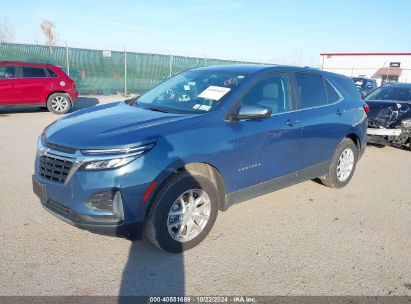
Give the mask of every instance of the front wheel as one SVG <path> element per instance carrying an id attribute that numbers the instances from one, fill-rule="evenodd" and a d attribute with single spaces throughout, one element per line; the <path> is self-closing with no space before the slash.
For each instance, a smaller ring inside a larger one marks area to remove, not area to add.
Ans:
<path id="1" fill-rule="evenodd" d="M 49 111 L 55 114 L 60 115 L 68 113 L 71 108 L 71 102 L 70 98 L 68 94 L 62 93 L 55 93 L 50 95 L 47 101 L 47 107 Z"/>
<path id="2" fill-rule="evenodd" d="M 218 211 L 218 201 L 217 188 L 214 183 L 204 176 L 193 172 L 184 171 L 170 178 L 160 189 L 158 193 L 154 198 L 146 219 L 146 236 L 153 244 L 162 249 L 169 252 L 181 252 L 192 248 L 201 242 L 208 234 L 215 222 Z"/>
<path id="3" fill-rule="evenodd" d="M 344 138 L 340 143 L 337 148 L 331 161 L 327 174 L 321 178 L 322 183 L 327 186 L 334 188 L 341 188 L 347 185 L 351 179 L 355 170 L 356 165 L 358 158 L 358 150 L 356 146 L 352 140 L 348 138 Z"/>

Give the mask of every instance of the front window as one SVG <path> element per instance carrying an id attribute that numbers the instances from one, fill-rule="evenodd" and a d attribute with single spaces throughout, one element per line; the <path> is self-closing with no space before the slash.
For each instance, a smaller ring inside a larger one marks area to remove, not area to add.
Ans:
<path id="1" fill-rule="evenodd" d="M 245 78 L 246 74 L 223 71 L 207 71 L 195 70 L 181 73 L 159 85 L 140 97 L 135 105 L 144 108 L 157 111 L 177 113 L 204 113 L 210 111 L 231 94 Z"/>
<path id="2" fill-rule="evenodd" d="M 376 89 L 368 95 L 365 99 L 366 100 L 383 100 L 387 101 L 387 100 L 411 102 L 411 87 L 405 88 L 407 87 L 398 87 L 384 86 Z"/>
<path id="3" fill-rule="evenodd" d="M 286 112 L 291 110 L 290 101 L 288 79 L 287 74 L 283 73 L 278 73 L 267 76 L 255 83 L 253 87 L 242 97 L 241 102 L 241 106 L 247 105 L 262 106 L 266 107 L 271 108 L 273 114 L 279 113 Z"/>
<path id="4" fill-rule="evenodd" d="M 16 76 L 16 72 L 14 67 L 8 66 L 3 66 L 1 67 L 0 68 L 0 79 L 4 79 L 15 78 Z"/>

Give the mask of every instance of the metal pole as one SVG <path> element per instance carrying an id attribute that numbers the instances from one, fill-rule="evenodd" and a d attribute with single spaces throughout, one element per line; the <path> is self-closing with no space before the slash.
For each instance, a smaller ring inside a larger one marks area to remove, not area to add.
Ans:
<path id="1" fill-rule="evenodd" d="M 387 70 L 386 81 L 388 84 L 389 80 L 388 82 L 389 77 L 390 65 L 388 61 L 387 66 L 388 66 Z"/>
<path id="2" fill-rule="evenodd" d="M 170 51 L 169 53 L 169 77 L 173 76 L 172 75 L 172 71 L 173 57 Z"/>
<path id="3" fill-rule="evenodd" d="M 124 95 L 127 96 L 127 52 L 125 46 L 124 48 L 124 57 L 125 55 L 124 60 Z"/>
<path id="4" fill-rule="evenodd" d="M 322 56 L 322 59 L 321 70 L 324 70 L 324 55 L 320 55 Z"/>
<path id="5" fill-rule="evenodd" d="M 70 71 L 69 58 L 69 51 L 67 43 L 65 41 L 66 49 L 66 63 L 67 71 L 67 75 L 70 75 Z"/>

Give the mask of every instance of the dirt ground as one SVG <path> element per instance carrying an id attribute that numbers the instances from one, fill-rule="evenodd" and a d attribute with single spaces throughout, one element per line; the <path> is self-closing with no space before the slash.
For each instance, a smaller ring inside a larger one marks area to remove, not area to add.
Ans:
<path id="1" fill-rule="evenodd" d="M 251 295 L 411 295 L 411 152 L 389 147 L 382 148 L 368 147 L 351 182 L 346 188 L 338 190 L 327 188 L 313 181 L 309 181 L 235 205 L 226 212 L 220 213 L 210 235 L 197 247 L 183 254 L 171 254 L 160 251 L 145 240 L 133 242 L 124 239 L 97 235 L 73 227 L 57 219 L 41 208 L 39 201 L 32 192 L 31 179 L 37 139 L 43 128 L 59 117 L 37 109 L 0 110 L 0 207 L 0 295 Z M 98 96 L 81 98 L 75 109 L 92 106 L 102 101 Z M 116 100 L 120 97 L 105 98 L 104 102 Z"/>

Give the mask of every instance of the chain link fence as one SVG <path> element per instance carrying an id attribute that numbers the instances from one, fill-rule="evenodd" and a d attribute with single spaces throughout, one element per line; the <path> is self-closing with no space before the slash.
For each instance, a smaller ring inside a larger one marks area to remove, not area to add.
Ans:
<path id="1" fill-rule="evenodd" d="M 228 60 L 201 58 L 158 54 L 86 49 L 68 47 L 7 43 L 0 43 L 0 61 L 22 61 L 51 64 L 61 66 L 75 81 L 80 94 L 87 95 L 95 94 L 102 95 L 141 93 L 146 91 L 167 78 L 182 71 L 192 68 L 210 65 L 236 64 L 241 62 Z"/>

